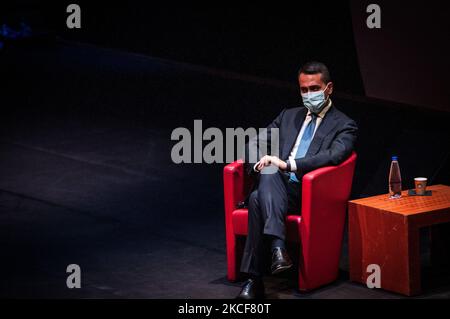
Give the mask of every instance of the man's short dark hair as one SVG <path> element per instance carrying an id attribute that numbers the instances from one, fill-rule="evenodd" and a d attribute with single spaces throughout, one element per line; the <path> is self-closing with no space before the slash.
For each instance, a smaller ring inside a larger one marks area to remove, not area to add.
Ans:
<path id="1" fill-rule="evenodd" d="M 326 84 L 332 81 L 327 67 L 324 63 L 313 61 L 305 63 L 298 71 L 298 76 L 300 76 L 300 73 L 309 74 L 321 74 L 321 78 L 324 83 Z"/>

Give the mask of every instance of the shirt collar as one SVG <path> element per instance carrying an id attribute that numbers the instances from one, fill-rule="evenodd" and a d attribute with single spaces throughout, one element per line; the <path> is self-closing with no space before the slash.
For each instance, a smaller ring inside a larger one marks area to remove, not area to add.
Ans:
<path id="1" fill-rule="evenodd" d="M 318 115 L 318 117 L 322 118 L 323 119 L 326 114 L 330 108 L 331 108 L 332 104 L 331 98 L 329 98 L 327 104 Z M 311 111 L 308 110 L 307 116 L 310 116 L 311 115 Z"/>

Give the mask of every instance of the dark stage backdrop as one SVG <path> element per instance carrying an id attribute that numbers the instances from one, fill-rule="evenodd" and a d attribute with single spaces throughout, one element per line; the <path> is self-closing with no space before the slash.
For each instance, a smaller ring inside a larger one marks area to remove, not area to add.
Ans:
<path id="1" fill-rule="evenodd" d="M 450 96 L 448 88 L 448 74 L 450 70 L 450 49 L 448 42 L 450 26 L 449 18 L 450 11 L 444 1 L 429 1 L 425 2 L 403 1 L 375 1 L 381 7 L 381 29 L 370 29 L 365 26 L 367 15 L 366 6 L 374 1 L 351 0 L 351 4 L 353 23 L 353 27 L 360 67 L 367 96 L 409 104 L 450 111 Z"/>
<path id="2" fill-rule="evenodd" d="M 323 61 L 329 65 L 339 91 L 360 95 L 364 93 L 354 45 L 350 9 L 348 1 L 288 3 L 276 4 L 216 2 L 209 4 L 158 1 L 57 1 L 59 3 L 31 0 L 26 1 L 20 0 L 11 5 L 10 16 L 25 16 L 37 28 L 66 39 L 126 50 L 174 60 L 226 69 L 233 71 L 295 82 L 297 70 L 302 63 L 312 59 Z M 73 2 L 77 3 L 81 6 L 82 16 L 82 28 L 70 30 L 66 27 L 66 6 Z"/>
<path id="3" fill-rule="evenodd" d="M 448 139 L 448 113 L 430 112 L 430 108 L 449 94 L 441 87 L 445 81 L 445 60 L 433 60 L 429 70 L 424 63 L 430 60 L 421 60 L 422 52 L 431 57 L 443 55 L 425 47 L 416 51 L 414 43 L 390 41 L 388 31 L 406 33 L 407 26 L 395 27 L 393 6 L 382 3 L 382 30 L 374 30 L 366 42 L 357 39 L 359 57 L 354 44 L 350 2 L 346 1 L 331 4 L 322 2 L 267 6 L 218 3 L 214 7 L 133 1 L 118 4 L 111 1 L 78 1 L 82 9 L 82 30 L 68 30 L 65 25 L 67 0 L 56 3 L 31 0 L 9 3 L 9 9 L 0 11 L 2 19 L 12 24 L 24 19 L 30 23 L 34 30 L 42 33 L 30 47 L 19 49 L 20 54 L 8 52 L 23 69 L 20 73 L 15 65 L 4 59 L 10 71 L 2 69 L 3 74 L 11 79 L 3 101 L 16 106 L 9 111 L 21 108 L 38 113 L 46 109 L 58 112 L 72 108 L 84 117 L 96 108 L 103 112 L 139 119 L 154 127 L 154 117 L 159 115 L 166 126 L 191 125 L 193 119 L 202 118 L 206 126 L 229 127 L 263 127 L 273 119 L 282 107 L 297 105 L 301 100 L 295 87 L 297 67 L 303 62 L 312 59 L 322 60 L 329 65 L 338 91 L 350 93 L 337 95 L 335 100 L 341 109 L 357 121 L 360 128 L 358 151 L 359 159 L 354 189 L 355 197 L 385 192 L 390 156 L 399 154 L 404 175 L 411 185 L 413 174 L 428 176 L 433 183 L 449 183 L 449 150 L 440 144 Z M 159 69 L 141 65 L 141 61 L 153 58 L 124 53 L 122 50 L 288 81 L 292 86 L 271 87 L 266 90 L 249 90 L 236 81 L 237 88 L 211 81 L 186 82 L 180 75 L 164 81 L 164 73 L 154 76 Z M 380 103 L 376 100 L 354 98 L 364 92 L 357 59 L 361 62 L 366 90 L 369 96 L 407 103 Z M 410 67 L 406 67 L 396 54 L 404 46 L 412 49 L 403 55 L 411 56 Z M 379 55 L 362 50 L 376 40 L 378 50 L 386 44 L 386 50 Z M 54 41 L 54 36 L 95 45 L 78 45 L 70 41 Z M 367 15 L 365 5 L 357 10 L 360 20 Z M 50 46 L 36 50 L 45 39 L 51 39 Z M 102 46 L 121 49 L 103 54 Z M 45 68 L 41 59 L 56 59 Z M 19 74 L 27 74 L 25 80 L 13 80 Z M 355 33 L 368 31 L 364 22 L 364 31 L 358 30 L 354 21 Z M 48 102 L 31 105 L 34 100 Z M 427 108 L 414 108 L 415 103 Z M 40 71 L 32 73 L 33 65 Z M 428 76 L 419 78 L 421 71 Z M 233 110 L 242 114 L 234 117 Z M 174 116 L 181 121 L 175 125 Z M 168 97 L 163 94 L 174 91 Z M 44 81 L 46 73 L 50 80 Z"/>

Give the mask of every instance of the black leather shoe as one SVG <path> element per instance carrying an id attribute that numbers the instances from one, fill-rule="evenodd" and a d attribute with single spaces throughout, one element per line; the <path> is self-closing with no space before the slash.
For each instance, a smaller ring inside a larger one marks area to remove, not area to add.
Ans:
<path id="1" fill-rule="evenodd" d="M 241 291 L 237 297 L 235 298 L 238 299 L 260 299 L 264 298 L 264 286 L 262 278 L 258 280 L 254 279 L 250 279 L 245 282 L 245 283 Z"/>
<path id="2" fill-rule="evenodd" d="M 272 274 L 276 274 L 288 269 L 292 267 L 293 264 L 286 251 L 284 248 L 276 247 L 273 251 L 271 268 Z"/>

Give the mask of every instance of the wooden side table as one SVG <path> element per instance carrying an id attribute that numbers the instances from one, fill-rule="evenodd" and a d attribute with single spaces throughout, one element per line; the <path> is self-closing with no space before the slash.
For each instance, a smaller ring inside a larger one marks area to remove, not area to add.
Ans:
<path id="1" fill-rule="evenodd" d="M 450 187 L 443 185 L 428 186 L 426 190 L 432 190 L 432 196 L 408 196 L 407 191 L 402 192 L 402 197 L 398 199 L 389 199 L 387 194 L 349 201 L 349 244 L 350 266 L 350 280 L 366 284 L 368 274 L 367 265 L 376 264 L 381 267 L 381 288 L 407 295 L 415 295 L 421 292 L 419 230 L 423 227 L 450 222 Z"/>

